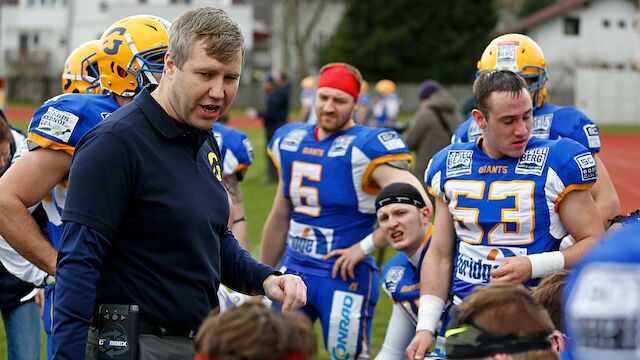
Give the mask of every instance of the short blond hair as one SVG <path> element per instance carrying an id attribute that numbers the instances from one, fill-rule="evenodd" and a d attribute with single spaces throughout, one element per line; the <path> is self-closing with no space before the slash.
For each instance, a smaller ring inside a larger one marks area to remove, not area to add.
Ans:
<path id="1" fill-rule="evenodd" d="M 196 42 L 204 41 L 206 54 L 220 62 L 227 63 L 235 59 L 239 51 L 243 51 L 244 38 L 238 25 L 224 10 L 213 7 L 200 7 L 188 11 L 179 16 L 171 25 L 168 46 L 168 51 L 171 55 L 177 67 L 180 68 L 189 57 Z"/>

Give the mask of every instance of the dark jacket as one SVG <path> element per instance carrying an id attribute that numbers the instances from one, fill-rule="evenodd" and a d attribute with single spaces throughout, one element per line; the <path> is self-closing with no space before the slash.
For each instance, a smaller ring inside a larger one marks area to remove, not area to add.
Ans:
<path id="1" fill-rule="evenodd" d="M 456 128 L 464 119 L 459 111 L 456 103 L 449 93 L 445 90 L 441 90 L 430 96 L 426 104 L 422 104 L 416 113 L 404 135 L 410 150 L 416 151 L 416 160 L 412 170 L 415 176 L 422 181 L 424 180 L 424 172 L 429 161 L 433 156 L 437 152 L 449 144 L 453 132 Z M 445 125 L 440 121 L 436 112 L 440 113 Z"/>

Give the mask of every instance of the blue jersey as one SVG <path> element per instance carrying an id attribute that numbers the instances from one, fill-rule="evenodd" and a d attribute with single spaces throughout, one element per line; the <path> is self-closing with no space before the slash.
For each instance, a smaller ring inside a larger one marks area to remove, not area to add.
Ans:
<path id="1" fill-rule="evenodd" d="M 570 139 L 552 141 L 535 138 L 530 139 L 522 156 L 518 158 L 504 157 L 495 161 L 484 154 L 479 146 L 479 142 L 453 144 L 437 153 L 428 166 L 425 176 L 429 191 L 440 200 L 446 203 L 453 218 L 456 235 L 456 257 L 454 267 L 453 292 L 460 299 L 466 297 L 476 285 L 489 283 L 491 269 L 497 267 L 505 257 L 532 254 L 558 250 L 560 241 L 567 233 L 559 217 L 558 206 L 569 191 L 589 189 L 597 179 L 597 173 L 595 161 L 591 153 L 581 145 Z"/>
<path id="2" fill-rule="evenodd" d="M 400 97 L 395 93 L 390 94 L 382 97 L 374 104 L 373 109 L 373 114 L 377 126 L 380 126 L 387 122 L 391 119 L 396 119 L 399 113 L 402 101 Z"/>
<path id="3" fill-rule="evenodd" d="M 417 321 L 420 292 L 420 275 L 423 258 L 426 253 L 431 237 L 433 227 L 430 227 L 426 236 L 424 245 L 420 253 L 416 267 L 412 263 L 405 253 L 401 252 L 388 261 L 385 265 L 382 272 L 382 287 L 385 292 L 392 302 L 400 304 L 414 324 L 417 325 Z"/>
<path id="4" fill-rule="evenodd" d="M 215 123 L 212 128 L 213 133 L 221 152 L 223 166 L 222 173 L 224 177 L 237 173 L 247 168 L 252 164 L 253 156 L 253 148 L 246 134 L 235 129 L 219 123 Z"/>
<path id="5" fill-rule="evenodd" d="M 111 95 L 63 94 L 50 99 L 37 109 L 33 116 L 29 125 L 27 141 L 30 150 L 38 147 L 61 151 L 73 155 L 76 146 L 81 137 L 112 112 L 120 108 Z M 43 206 L 47 214 L 49 225 L 50 240 L 55 248 L 59 248 L 61 217 L 66 196 L 67 184 L 66 180 L 55 186 L 50 196 L 43 199 Z"/>
<path id="6" fill-rule="evenodd" d="M 532 123 L 531 134 L 536 137 L 543 139 L 554 140 L 564 138 L 570 138 L 580 143 L 593 153 L 598 153 L 600 150 L 599 128 L 588 117 L 574 107 L 566 106 L 559 106 L 547 103 L 535 110 Z M 452 143 L 467 142 L 474 142 L 479 138 L 482 132 L 472 117 L 457 127 L 452 138 Z"/>
<path id="7" fill-rule="evenodd" d="M 324 260 L 324 256 L 332 250 L 349 247 L 373 231 L 375 220 L 375 196 L 379 189 L 370 185 L 370 176 L 376 166 L 393 161 L 410 161 L 410 155 L 406 143 L 396 132 L 388 129 L 376 129 L 355 125 L 346 130 L 337 132 L 321 141 L 316 140 L 313 125 L 290 123 L 278 129 L 269 145 L 269 153 L 282 175 L 284 196 L 292 204 L 285 261 L 282 265 L 292 270 L 301 271 L 318 276 L 331 276 L 331 270 L 335 259 Z M 373 266 L 372 258 L 368 258 L 365 262 Z"/>

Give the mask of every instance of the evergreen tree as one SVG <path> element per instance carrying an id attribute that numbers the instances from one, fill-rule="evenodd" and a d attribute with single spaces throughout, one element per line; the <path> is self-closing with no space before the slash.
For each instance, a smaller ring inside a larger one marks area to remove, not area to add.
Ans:
<path id="1" fill-rule="evenodd" d="M 420 82 L 427 78 L 433 78 L 446 83 L 470 82 L 474 76 L 476 63 L 490 39 L 489 34 L 496 22 L 496 14 L 491 1 L 442 0 L 371 0 L 367 1 L 347 0 L 345 13 L 335 33 L 321 50 L 319 58 L 325 63 L 333 61 L 341 61 L 351 63 L 361 70 L 366 79 L 374 81 L 387 77 L 395 81 Z"/>

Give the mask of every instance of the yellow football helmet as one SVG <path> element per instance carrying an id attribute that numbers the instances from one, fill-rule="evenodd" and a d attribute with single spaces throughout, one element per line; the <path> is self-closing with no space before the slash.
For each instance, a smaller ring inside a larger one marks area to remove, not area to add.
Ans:
<path id="1" fill-rule="evenodd" d="M 386 79 L 377 82 L 375 86 L 375 91 L 383 96 L 386 96 L 392 93 L 396 92 L 396 85 L 393 81 Z"/>
<path id="2" fill-rule="evenodd" d="M 307 76 L 301 80 L 301 87 L 304 89 L 315 89 L 317 86 L 317 80 L 315 76 Z"/>
<path id="3" fill-rule="evenodd" d="M 546 85 L 548 80 L 545 58 L 541 48 L 538 44 L 526 35 L 512 33 L 503 35 L 496 38 L 487 46 L 477 64 L 478 71 L 476 76 L 488 71 L 497 70 L 510 70 L 517 73 L 527 81 L 529 91 L 532 97 L 534 109 L 541 107 L 544 103 L 547 93 Z"/>
<path id="4" fill-rule="evenodd" d="M 99 43 L 98 39 L 84 43 L 72 51 L 66 60 L 61 78 L 62 93 L 72 93 L 97 94 L 101 92 L 98 69 L 96 59 Z"/>
<path id="5" fill-rule="evenodd" d="M 363 79 L 361 83 L 360 92 L 360 94 L 367 94 L 368 92 L 368 83 L 367 81 Z"/>
<path id="6" fill-rule="evenodd" d="M 102 88 L 120 96 L 132 97 L 143 87 L 148 84 L 158 84 L 153 73 L 162 73 L 164 56 L 167 50 L 170 22 L 158 17 L 147 15 L 137 15 L 122 19 L 110 26 L 103 34 L 100 39 L 100 44 L 97 55 L 97 60 Z"/>

